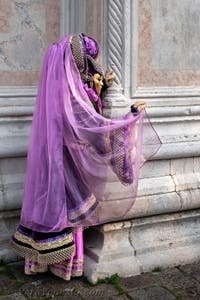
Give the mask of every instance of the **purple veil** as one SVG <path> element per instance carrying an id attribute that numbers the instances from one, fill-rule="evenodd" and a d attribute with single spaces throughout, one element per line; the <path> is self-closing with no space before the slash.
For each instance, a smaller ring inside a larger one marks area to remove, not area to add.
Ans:
<path id="1" fill-rule="evenodd" d="M 97 113 L 87 95 L 78 70 L 72 54 L 70 43 L 71 35 L 64 38 L 58 43 L 51 46 L 46 52 L 36 104 L 28 153 L 26 182 L 20 224 L 25 227 L 38 232 L 58 232 L 68 227 L 85 226 L 98 224 L 119 219 L 124 216 L 133 204 L 136 195 L 139 171 L 143 163 L 157 151 L 160 145 L 160 140 L 143 112 L 134 114 L 130 113 L 121 118 L 113 119 L 108 119 Z M 120 199 L 120 191 L 127 195 L 122 204 L 118 205 L 114 198 Z"/>

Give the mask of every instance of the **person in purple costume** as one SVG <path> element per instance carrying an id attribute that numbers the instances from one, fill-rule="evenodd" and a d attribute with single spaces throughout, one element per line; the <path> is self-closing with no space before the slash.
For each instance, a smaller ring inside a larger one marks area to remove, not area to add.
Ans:
<path id="1" fill-rule="evenodd" d="M 12 239 L 12 245 L 17 254 L 25 258 L 25 274 L 35 274 L 49 270 L 54 274 L 66 280 L 83 274 L 83 228 L 116 220 L 124 217 L 133 204 L 136 196 L 139 170 L 143 163 L 157 151 L 160 145 L 160 141 L 156 133 L 146 117 L 143 105 L 135 106 L 123 117 L 112 119 L 105 118 L 102 114 L 103 103 L 102 99 L 103 91 L 112 84 L 114 77 L 112 72 L 104 73 L 97 61 L 99 50 L 98 43 L 92 38 L 80 33 L 80 35 L 68 35 L 48 48 L 44 60 L 34 115 L 28 152 L 26 177 L 23 202 L 20 223 Z M 120 184 L 127 193 L 127 197 L 120 206 L 114 200 L 116 195 L 109 192 L 114 181 L 118 190 L 120 190 Z M 144 142 L 146 147 L 141 147 Z"/>

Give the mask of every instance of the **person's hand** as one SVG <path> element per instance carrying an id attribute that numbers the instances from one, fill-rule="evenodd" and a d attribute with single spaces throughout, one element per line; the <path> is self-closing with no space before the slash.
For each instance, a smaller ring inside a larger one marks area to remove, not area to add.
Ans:
<path id="1" fill-rule="evenodd" d="M 147 104 L 146 103 L 141 101 L 138 101 L 133 105 L 136 106 L 139 111 L 141 111 L 146 108 Z"/>
<path id="2" fill-rule="evenodd" d="M 104 78 L 105 78 L 105 82 L 108 88 L 109 87 L 112 85 L 115 78 L 116 77 L 114 73 L 112 72 L 114 71 L 106 71 Z"/>

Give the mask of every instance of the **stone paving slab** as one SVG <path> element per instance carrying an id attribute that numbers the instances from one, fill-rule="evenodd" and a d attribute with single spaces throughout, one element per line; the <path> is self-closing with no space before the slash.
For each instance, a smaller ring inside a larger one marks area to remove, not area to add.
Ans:
<path id="1" fill-rule="evenodd" d="M 27 298 L 26 298 L 20 293 L 15 293 L 10 295 L 4 296 L 0 296 L 0 300 L 27 300 Z"/>
<path id="2" fill-rule="evenodd" d="M 199 263 L 188 265 L 178 267 L 180 271 L 181 271 L 185 274 L 186 274 L 191 277 L 198 281 L 200 284 L 200 261 Z"/>
<path id="3" fill-rule="evenodd" d="M 0 264 L 0 300 L 47 300 L 51 299 L 58 300 L 140 300 L 200 300 L 200 263 L 193 264 L 169 269 L 162 270 L 158 272 L 147 273 L 128 278 L 120 278 L 115 276 L 96 285 L 91 285 L 83 278 L 78 278 L 67 282 L 55 276 L 49 272 L 30 276 L 24 275 L 23 262 L 18 262 L 6 265 Z"/>
<path id="4" fill-rule="evenodd" d="M 194 300 L 200 299 L 200 284 L 189 275 L 190 274 L 186 275 L 177 268 L 176 268 L 164 270 L 159 274 L 154 274 L 153 272 L 153 276 L 155 276 L 157 281 L 157 285 L 159 285 L 164 287 L 171 291 L 177 297 L 181 297 L 181 299 L 196 299 Z"/>
<path id="5" fill-rule="evenodd" d="M 24 274 L 24 262 L 22 261 L 18 261 L 20 262 L 11 263 L 6 266 L 11 270 L 13 275 L 18 281 L 23 282 L 27 282 L 35 280 L 39 280 L 41 278 L 39 277 L 44 277 L 43 274 L 32 275 L 28 276 Z M 1 273 L 1 269 L 0 271 Z"/>
<path id="6" fill-rule="evenodd" d="M 120 278 L 120 284 L 125 291 L 127 291 L 131 290 L 135 288 L 142 288 L 147 287 L 153 285 L 155 285 L 157 282 L 156 277 L 151 275 L 153 274 L 151 273 L 143 273 L 145 274 L 135 276 L 133 277 L 124 278 Z"/>
<path id="7" fill-rule="evenodd" d="M 28 298 L 28 299 L 33 300 L 38 298 L 42 298 L 46 297 L 48 298 L 53 297 L 54 299 L 62 297 L 75 297 L 76 300 L 81 298 L 89 300 L 90 299 L 100 299 L 105 300 L 109 298 L 107 297 L 115 296 L 117 293 L 116 289 L 111 285 L 107 285 L 103 284 L 95 286 L 85 286 L 82 281 L 74 281 L 66 282 L 53 277 L 49 282 L 41 281 L 36 281 L 25 284 L 20 288 L 20 292 Z"/>
<path id="8" fill-rule="evenodd" d="M 175 300 L 178 298 L 172 294 L 167 290 L 162 287 L 158 286 L 153 286 L 151 287 L 150 287 L 142 289 L 136 289 L 129 293 L 129 297 L 130 296 L 132 300 L 170 300 Z"/>
<path id="9" fill-rule="evenodd" d="M 127 298 L 127 296 L 123 294 L 124 295 L 118 295 L 107 297 L 106 296 L 105 300 L 129 300 L 131 298 Z M 103 297 L 101 300 L 104 300 Z M 100 300 L 101 299 L 98 299 L 96 300 Z"/>
<path id="10" fill-rule="evenodd" d="M 3 278 L 3 279 L 0 280 L 0 295 L 5 295 L 17 292 L 19 291 L 19 283 L 13 280 Z"/>

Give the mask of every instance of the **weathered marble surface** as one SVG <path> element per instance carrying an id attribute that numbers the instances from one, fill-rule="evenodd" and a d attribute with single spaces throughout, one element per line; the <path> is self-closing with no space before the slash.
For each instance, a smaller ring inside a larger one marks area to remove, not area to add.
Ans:
<path id="1" fill-rule="evenodd" d="M 174 70 L 187 71 L 185 70 L 199 71 L 200 65 L 200 39 L 198 27 L 200 21 L 199 17 L 200 13 L 199 0 L 194 0 L 190 1 L 186 0 L 182 0 L 181 2 L 175 2 L 172 0 L 151 0 L 152 16 L 152 67 L 155 69 Z"/>
<path id="2" fill-rule="evenodd" d="M 88 230 L 86 237 L 85 275 L 87 276 L 88 280 L 94 283 L 100 278 L 106 277 L 116 273 L 123 277 L 127 277 L 149 271 L 159 267 L 174 266 L 194 262 L 200 260 L 200 244 L 199 240 L 200 234 L 200 210 L 186 212 L 154 216 L 153 217 L 133 219 L 129 221 L 108 224 Z"/>
<path id="3" fill-rule="evenodd" d="M 171 0 L 138 0 L 138 29 L 137 35 L 138 39 L 138 57 L 137 66 L 137 86 L 155 86 L 153 87 L 166 86 L 170 87 L 177 86 L 199 86 L 200 76 L 199 67 L 199 55 L 200 51 L 199 44 L 199 4 L 198 0 L 184 0 L 180 2 Z"/>
<path id="4" fill-rule="evenodd" d="M 5 211 L 0 210 L 0 260 L 5 262 L 16 261 L 17 257 L 10 245 L 10 240 L 11 236 L 14 232 L 19 221 L 19 212 L 14 210 L 7 210 L 9 211 L 3 210 Z"/>
<path id="5" fill-rule="evenodd" d="M 38 82 L 41 65 L 45 49 L 50 43 L 54 42 L 59 38 L 60 24 L 60 0 L 56 1 L 48 0 L 49 1 L 37 0 L 22 1 L 12 0 L 0 0 L 0 79 L 0 85 L 5 85 L 9 86 L 16 85 L 32 85 Z"/>

